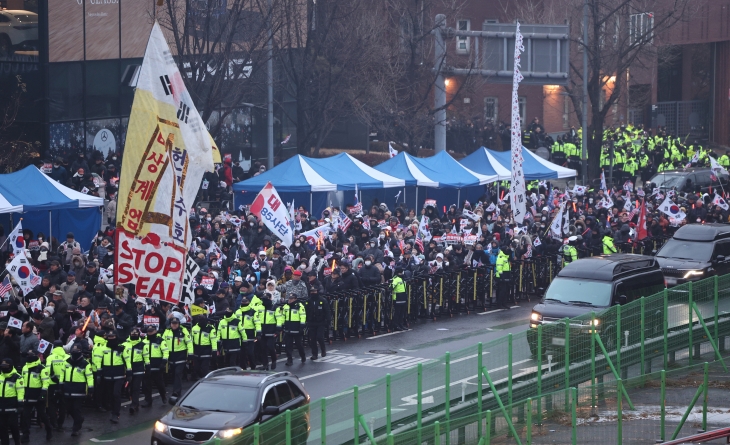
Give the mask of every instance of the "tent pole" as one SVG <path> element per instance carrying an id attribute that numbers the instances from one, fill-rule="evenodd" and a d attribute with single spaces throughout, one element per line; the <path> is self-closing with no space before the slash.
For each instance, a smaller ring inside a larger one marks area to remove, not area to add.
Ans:
<path id="1" fill-rule="evenodd" d="M 48 235 L 49 243 L 49 247 L 52 244 L 50 240 L 52 239 L 52 212 L 53 211 L 49 210 L 49 237 Z"/>
<path id="2" fill-rule="evenodd" d="M 310 190 L 310 215 L 313 215 L 313 202 L 312 193 Z"/>
<path id="3" fill-rule="evenodd" d="M 415 195 L 415 200 L 416 198 L 415 205 L 415 209 L 416 217 L 420 216 L 419 215 L 418 204 L 418 185 L 416 185 L 415 190 L 416 190 Z"/>
<path id="4" fill-rule="evenodd" d="M 406 209 L 407 207 L 406 192 L 406 188 L 404 185 L 404 204 L 406 204 Z"/>
<path id="5" fill-rule="evenodd" d="M 459 187 L 457 194 L 457 208 L 460 208 L 461 206 L 460 193 L 461 189 Z"/>

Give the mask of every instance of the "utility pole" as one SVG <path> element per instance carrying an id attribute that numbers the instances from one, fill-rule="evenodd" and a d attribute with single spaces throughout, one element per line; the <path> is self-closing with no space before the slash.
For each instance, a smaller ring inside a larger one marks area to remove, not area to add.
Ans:
<path id="1" fill-rule="evenodd" d="M 273 11 L 272 4 L 272 0 L 268 0 L 268 21 L 267 26 L 268 30 L 267 51 L 267 139 L 267 161 L 268 171 L 274 167 L 274 142 L 273 129 L 274 125 L 273 104 L 273 40 L 272 17 Z"/>
<path id="2" fill-rule="evenodd" d="M 446 30 L 446 16 L 442 14 L 438 14 L 435 18 L 436 27 L 434 31 L 435 35 L 434 62 L 434 68 L 436 75 L 434 87 L 434 107 L 437 111 L 435 113 L 434 142 L 434 148 L 436 153 L 446 150 L 446 102 L 445 79 L 442 71 L 442 67 L 445 62 L 445 51 L 444 33 Z"/>
<path id="3" fill-rule="evenodd" d="M 588 108 L 588 21 L 589 17 L 588 6 L 588 0 L 584 0 L 583 17 L 583 41 L 584 45 L 583 52 L 583 78 L 582 119 L 582 177 L 583 185 L 587 185 L 587 156 L 588 132 L 587 118 Z"/>

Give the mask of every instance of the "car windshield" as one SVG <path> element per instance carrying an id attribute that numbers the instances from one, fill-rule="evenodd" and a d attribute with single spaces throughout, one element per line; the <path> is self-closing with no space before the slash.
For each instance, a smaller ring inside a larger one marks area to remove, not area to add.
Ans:
<path id="1" fill-rule="evenodd" d="M 658 174 L 651 179 L 651 182 L 662 188 L 670 189 L 675 187 L 680 188 L 684 181 L 685 175 L 681 173 L 662 173 Z"/>
<path id="2" fill-rule="evenodd" d="M 669 239 L 659 251 L 656 256 L 660 258 L 672 258 L 696 261 L 709 261 L 713 251 L 713 243 L 707 242 L 701 242 L 673 239 Z"/>
<path id="3" fill-rule="evenodd" d="M 257 397 L 258 391 L 254 388 L 203 382 L 198 385 L 189 393 L 185 397 L 179 404 L 191 409 L 206 411 L 242 412 L 243 413 L 254 412 L 258 406 L 257 401 Z"/>
<path id="4" fill-rule="evenodd" d="M 29 15 L 25 14 L 27 15 L 14 15 L 14 16 L 19 22 L 24 23 L 37 23 L 38 21 L 38 16 L 34 14 L 35 15 Z"/>
<path id="5" fill-rule="evenodd" d="M 610 303 L 612 287 L 612 283 L 573 278 L 556 277 L 551 283 L 545 295 L 545 300 L 556 300 L 566 304 L 577 305 L 586 304 L 601 307 L 607 307 Z"/>

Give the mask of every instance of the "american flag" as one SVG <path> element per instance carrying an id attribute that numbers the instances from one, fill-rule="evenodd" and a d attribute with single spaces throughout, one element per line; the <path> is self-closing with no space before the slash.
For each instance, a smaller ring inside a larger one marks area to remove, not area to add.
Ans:
<path id="1" fill-rule="evenodd" d="M 424 249 L 423 241 L 421 237 L 420 231 L 421 230 L 417 231 L 415 239 L 415 244 L 418 248 L 421 253 L 424 253 L 425 250 Z"/>
<path id="2" fill-rule="evenodd" d="M 6 275 L 4 279 L 0 285 L 0 297 L 5 298 L 6 295 L 12 290 L 12 286 L 8 275 Z"/>

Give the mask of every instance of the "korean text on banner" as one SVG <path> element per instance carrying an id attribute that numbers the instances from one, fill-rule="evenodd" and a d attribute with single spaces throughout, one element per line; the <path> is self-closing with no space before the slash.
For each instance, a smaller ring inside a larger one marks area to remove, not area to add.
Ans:
<path id="1" fill-rule="evenodd" d="M 188 255 L 186 259 L 185 277 L 183 283 L 183 292 L 181 297 L 181 301 L 185 304 L 191 304 L 194 302 L 194 298 L 193 294 L 194 292 L 193 283 L 200 270 L 200 268 L 196 262 Z"/>
<path id="2" fill-rule="evenodd" d="M 510 194 L 511 207 L 514 220 L 519 223 L 523 222 L 526 210 L 525 197 L 525 188 L 523 168 L 524 159 L 522 153 L 521 121 L 520 119 L 518 99 L 518 86 L 523 77 L 520 72 L 520 55 L 524 50 L 523 41 L 523 37 L 520 32 L 519 21 L 516 25 L 513 80 L 512 97 L 511 130 L 511 171 L 512 175 L 511 179 Z"/>
<path id="3" fill-rule="evenodd" d="M 272 184 L 269 181 L 254 200 L 251 206 L 250 211 L 262 220 L 267 227 L 271 230 L 274 235 L 281 239 L 283 244 L 287 247 L 291 246 L 293 238 L 293 233 L 289 219 L 289 215 L 286 208 Z"/>
<path id="4" fill-rule="evenodd" d="M 189 228 L 188 215 L 205 172 L 213 170 L 213 154 L 211 139 L 188 93 L 159 26 L 155 22 L 148 42 L 134 98 L 125 147 L 119 187 L 119 202 L 117 214 L 116 284 L 135 284 L 137 296 L 177 303 L 182 295 L 186 261 L 186 252 L 192 238 Z"/>

